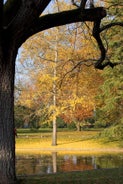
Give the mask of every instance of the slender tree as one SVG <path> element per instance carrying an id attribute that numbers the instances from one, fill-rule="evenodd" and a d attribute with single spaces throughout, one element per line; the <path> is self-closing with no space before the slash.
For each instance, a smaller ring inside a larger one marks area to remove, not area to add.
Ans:
<path id="1" fill-rule="evenodd" d="M 104 46 L 100 37 L 100 25 L 101 21 L 106 15 L 106 10 L 102 7 L 93 8 L 85 9 L 85 5 L 87 0 L 81 0 L 80 5 L 78 8 L 51 14 L 41 15 L 52 0 L 8 0 L 6 1 L 0 0 L 0 179 L 2 184 L 14 183 L 16 178 L 15 169 L 15 147 L 14 124 L 14 89 L 15 67 L 15 62 L 18 50 L 21 45 L 31 36 L 39 32 L 50 28 L 75 22 L 81 22 L 90 21 L 94 23 L 93 35 L 97 41 L 101 52 L 101 58 L 96 62 L 95 66 L 98 68 L 103 69 L 107 64 L 113 67 L 115 65 L 110 62 L 105 64 L 101 63 L 104 61 L 106 55 Z M 105 27 L 108 28 L 112 25 Z"/>

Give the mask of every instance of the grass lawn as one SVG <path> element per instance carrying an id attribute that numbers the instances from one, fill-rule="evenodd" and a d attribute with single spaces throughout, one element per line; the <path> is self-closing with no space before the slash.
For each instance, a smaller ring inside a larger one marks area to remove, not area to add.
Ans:
<path id="1" fill-rule="evenodd" d="M 58 137 L 57 146 L 53 146 L 51 145 L 52 141 L 52 134 L 51 130 L 43 130 L 39 132 L 31 132 L 27 130 L 23 131 L 22 130 L 18 130 L 18 138 L 16 138 L 16 151 L 17 153 L 26 152 L 31 152 L 48 151 L 74 151 L 93 152 L 112 152 L 110 151 L 117 152 L 123 152 L 123 141 L 112 141 L 104 139 L 97 138 L 97 133 L 98 135 L 100 131 L 99 130 L 85 131 L 78 132 L 74 131 L 59 131 L 57 137 Z"/>
<path id="2" fill-rule="evenodd" d="M 123 168 L 119 168 L 121 169 L 104 169 L 88 171 L 78 172 L 72 172 L 64 173 L 52 174 L 40 176 L 29 177 L 23 178 L 25 177 L 18 178 L 18 184 L 123 184 Z"/>

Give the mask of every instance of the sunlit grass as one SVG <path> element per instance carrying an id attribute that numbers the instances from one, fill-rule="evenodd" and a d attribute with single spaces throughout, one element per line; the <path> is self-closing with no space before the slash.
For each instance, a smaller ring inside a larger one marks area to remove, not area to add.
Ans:
<path id="1" fill-rule="evenodd" d="M 69 131 L 67 131 L 62 132 L 58 132 L 58 137 L 57 146 L 52 146 L 52 134 L 51 132 L 47 132 L 41 133 L 43 132 L 31 133 L 23 133 L 23 132 L 18 134 L 18 138 L 16 140 L 16 152 L 30 152 L 30 151 L 34 153 L 34 152 L 45 151 L 59 151 L 63 152 L 66 151 L 71 152 L 75 151 L 92 152 L 107 152 L 112 150 L 115 151 L 121 151 L 123 150 L 119 147 L 120 143 L 121 142 L 117 141 L 112 142 L 108 140 L 108 141 L 105 139 L 97 139 L 96 136 L 99 132 L 100 131 L 84 131 L 80 132 L 72 131 L 74 132 Z"/>

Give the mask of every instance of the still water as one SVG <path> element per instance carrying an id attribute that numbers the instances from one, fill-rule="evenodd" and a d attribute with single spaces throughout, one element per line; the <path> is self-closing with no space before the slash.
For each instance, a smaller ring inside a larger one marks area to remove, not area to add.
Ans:
<path id="1" fill-rule="evenodd" d="M 16 158 L 16 167 L 17 175 L 37 175 L 53 173 L 59 172 L 78 171 L 88 170 L 104 168 L 116 168 L 123 167 L 123 154 L 111 155 L 100 155 L 98 156 L 94 155 L 90 156 L 78 154 L 67 154 L 61 155 L 55 152 L 54 152 L 50 154 L 30 155 L 17 155 Z"/>

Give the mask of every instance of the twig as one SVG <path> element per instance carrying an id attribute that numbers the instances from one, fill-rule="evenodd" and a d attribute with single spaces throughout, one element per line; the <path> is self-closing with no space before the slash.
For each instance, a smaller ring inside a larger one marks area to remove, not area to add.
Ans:
<path id="1" fill-rule="evenodd" d="M 101 28 L 100 27 L 99 33 L 100 33 L 105 30 L 115 26 L 119 26 L 123 27 L 123 22 L 113 22 L 111 23 L 106 25 Z"/>

